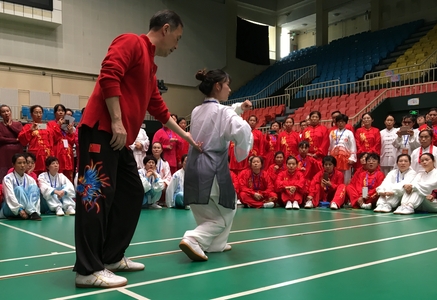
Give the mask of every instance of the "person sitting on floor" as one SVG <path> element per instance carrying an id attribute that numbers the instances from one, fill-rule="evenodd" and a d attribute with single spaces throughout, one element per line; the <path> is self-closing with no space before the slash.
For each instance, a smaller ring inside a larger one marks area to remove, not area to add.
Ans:
<path id="1" fill-rule="evenodd" d="M 405 191 L 402 197 L 401 204 L 394 212 L 394 214 L 401 214 L 403 215 L 414 214 L 415 210 L 428 212 L 437 213 L 437 201 L 432 194 L 433 190 L 437 189 L 437 170 L 434 166 L 435 158 L 433 154 L 429 153 L 425 153 L 420 156 L 420 161 L 421 165 L 424 170 L 417 173 L 411 184 L 405 184 L 403 187 Z"/>
<path id="2" fill-rule="evenodd" d="M 38 177 L 38 181 L 41 192 L 41 209 L 42 213 L 46 213 L 55 212 L 57 216 L 64 216 L 64 214 L 71 215 L 75 215 L 75 190 L 72 183 L 63 173 L 59 173 L 59 162 L 57 158 L 50 155 L 45 161 L 47 172 L 41 173 Z"/>
<path id="3" fill-rule="evenodd" d="M 276 190 L 280 196 L 281 201 L 285 204 L 285 209 L 292 209 L 299 210 L 302 203 L 305 185 L 306 181 L 303 173 L 298 168 L 298 162 L 296 158 L 292 156 L 289 156 L 286 162 L 287 170 L 281 172 L 278 176 L 276 182 Z"/>
<path id="4" fill-rule="evenodd" d="M 164 182 L 161 178 L 156 169 L 157 160 L 154 156 L 148 155 L 143 160 L 144 165 L 143 169 L 138 170 L 143 186 L 145 192 L 142 204 L 144 208 L 160 209 L 163 208 L 159 205 L 157 203 L 161 196 L 164 188 L 165 187 Z"/>
<path id="5" fill-rule="evenodd" d="M 277 199 L 277 195 L 274 192 L 274 184 L 266 171 L 262 170 L 263 164 L 263 159 L 259 156 L 253 156 L 250 161 L 250 168 L 244 170 L 238 175 L 239 181 L 241 202 L 248 207 L 259 208 L 273 208 Z"/>
<path id="6" fill-rule="evenodd" d="M 305 206 L 305 208 L 310 209 L 314 207 L 318 207 L 321 200 L 325 201 L 330 202 L 330 209 L 336 210 L 343 205 L 343 201 L 340 200 L 341 198 L 335 196 L 340 185 L 344 184 L 344 177 L 343 172 L 336 168 L 337 162 L 336 157 L 328 155 L 324 157 L 322 161 L 324 169 L 316 174 L 316 175 L 311 182 L 309 192 Z"/>
<path id="7" fill-rule="evenodd" d="M 188 156 L 187 154 L 183 154 L 181 160 L 182 168 L 175 172 L 172 176 L 172 178 L 166 190 L 166 204 L 168 208 L 174 207 L 177 208 L 184 208 L 188 210 L 190 209 L 190 205 L 184 205 L 184 181 L 186 164 Z"/>
<path id="8" fill-rule="evenodd" d="M 399 205 L 401 198 L 405 191 L 403 187 L 406 184 L 410 184 L 415 177 L 416 173 L 411 167 L 411 159 L 410 155 L 406 154 L 402 154 L 397 157 L 397 168 L 389 172 L 380 186 L 376 190 L 379 196 L 380 196 L 376 204 L 377 206 L 374 210 L 374 212 L 379 212 L 386 213 L 390 212 Z"/>
<path id="9" fill-rule="evenodd" d="M 4 200 L 3 206 L 0 214 L 7 218 L 15 218 L 28 219 L 37 221 L 41 221 L 40 213 L 40 191 L 34 179 L 26 173 L 27 166 L 25 154 L 17 153 L 12 158 L 12 162 L 14 167 L 14 171 L 6 175 L 3 180 L 2 185 Z"/>

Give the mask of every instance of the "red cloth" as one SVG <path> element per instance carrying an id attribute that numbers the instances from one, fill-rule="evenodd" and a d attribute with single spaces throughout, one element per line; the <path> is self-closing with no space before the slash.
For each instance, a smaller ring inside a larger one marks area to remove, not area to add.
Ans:
<path id="1" fill-rule="evenodd" d="M 329 132 L 326 127 L 322 125 L 313 126 L 309 125 L 304 131 L 302 135 L 302 141 L 307 140 L 310 146 L 308 153 L 311 154 L 315 154 L 317 159 L 320 160 L 328 154 L 329 144 Z"/>
<path id="2" fill-rule="evenodd" d="M 279 147 L 279 142 L 278 135 L 276 134 L 268 134 L 265 136 L 265 140 L 264 161 L 264 169 L 268 168 L 275 163 L 274 160 L 274 156 L 277 151 L 278 151 Z"/>
<path id="3" fill-rule="evenodd" d="M 437 147 L 437 125 L 433 125 L 433 145 Z M 424 124 L 419 127 L 419 131 L 420 131 L 424 130 L 428 128 L 427 124 Z"/>
<path id="4" fill-rule="evenodd" d="M 302 204 L 303 195 L 304 191 L 305 183 L 305 179 L 304 175 L 301 171 L 297 170 L 291 173 L 288 169 L 280 173 L 277 178 L 276 183 L 276 190 L 280 197 L 281 201 L 285 204 L 289 201 L 297 201 L 299 205 Z M 288 190 L 284 190 L 286 186 L 296 186 L 296 190 L 292 195 Z"/>
<path id="5" fill-rule="evenodd" d="M 156 142 L 160 142 L 162 144 L 163 154 L 164 159 L 169 163 L 170 168 L 177 168 L 177 156 L 179 145 L 179 140 L 178 142 L 170 141 L 171 138 L 177 138 L 180 140 L 181 138 L 176 134 L 168 128 L 163 127 L 156 132 L 153 138 L 152 144 Z M 168 145 L 172 145 L 172 149 L 168 149 Z M 172 174 L 174 173 L 173 171 Z"/>
<path id="6" fill-rule="evenodd" d="M 243 170 L 247 168 L 248 166 L 248 161 L 249 160 L 245 159 L 240 162 L 237 161 L 235 157 L 234 150 L 235 146 L 233 142 L 230 142 L 229 148 L 228 150 L 228 154 L 230 158 L 229 166 L 230 170 L 234 172 L 237 175 Z"/>
<path id="7" fill-rule="evenodd" d="M 261 131 L 257 129 L 253 129 L 252 131 L 253 139 L 253 146 L 250 152 L 249 153 L 248 157 L 253 156 L 263 156 L 264 154 L 264 147 L 265 147 L 264 143 L 265 139 Z"/>
<path id="8" fill-rule="evenodd" d="M 298 170 L 300 170 L 304 176 L 305 180 L 304 194 L 306 194 L 309 189 L 309 184 L 310 186 L 311 181 L 318 172 L 323 169 L 321 163 L 321 162 L 310 156 L 307 156 L 304 158 L 299 155 L 296 158 L 298 162 Z"/>
<path id="9" fill-rule="evenodd" d="M 157 85 L 156 75 L 157 67 L 154 62 L 155 48 L 146 35 L 127 34 L 123 34 L 114 39 L 109 47 L 108 52 L 102 63 L 101 71 L 93 92 L 89 99 L 79 126 L 86 125 L 92 128 L 99 122 L 98 129 L 112 133 L 111 124 L 111 120 L 105 99 L 112 97 L 119 97 L 120 106 L 122 114 L 122 121 L 127 133 L 126 145 L 127 147 L 134 142 L 138 134 L 138 130 L 141 126 L 147 111 L 164 125 L 170 117 L 167 107 L 159 93 Z"/>
<path id="10" fill-rule="evenodd" d="M 18 139 L 18 136 L 23 127 L 21 123 L 13 121 L 11 125 L 7 126 L 2 122 L 0 122 L 0 182 L 2 182 L 3 178 L 7 173 L 7 170 L 11 167 L 12 163 L 12 158 L 14 154 L 23 152 L 23 147 Z"/>
<path id="11" fill-rule="evenodd" d="M 253 173 L 251 169 L 246 169 L 239 174 L 238 177 L 240 193 L 240 199 L 242 203 L 248 205 L 249 207 L 260 208 L 266 202 L 271 198 L 278 198 L 274 190 L 274 184 L 271 179 L 269 175 L 265 171 L 261 171 L 258 175 Z M 263 195 L 263 199 L 257 201 L 254 197 L 255 192 L 256 193 Z"/>
<path id="12" fill-rule="evenodd" d="M 276 164 L 272 164 L 267 170 L 267 174 L 269 175 L 272 180 L 274 184 L 276 184 L 277 177 L 281 172 L 286 170 L 285 162 L 282 166 L 277 169 L 275 169 Z M 276 190 L 276 186 L 275 185 L 275 190 Z"/>
<path id="13" fill-rule="evenodd" d="M 185 140 L 179 136 L 178 137 L 179 142 L 179 146 L 177 150 L 177 162 L 178 164 L 181 163 L 182 156 L 186 154 L 188 154 L 189 147 L 189 143 Z"/>
<path id="14" fill-rule="evenodd" d="M 298 145 L 300 141 L 299 133 L 298 133 L 294 131 L 289 132 L 285 131 L 282 131 L 279 135 L 278 139 L 279 141 L 278 150 L 284 152 L 285 158 L 284 156 L 285 161 L 289 156 L 294 156 L 295 158 L 298 154 Z"/>
<path id="15" fill-rule="evenodd" d="M 338 187 L 344 183 L 344 176 L 342 172 L 336 169 L 329 175 L 329 180 L 331 183 L 331 187 L 323 187 L 321 184 L 324 174 L 324 170 L 317 173 L 312 180 L 309 188 L 309 192 L 308 196 L 310 196 L 313 198 L 312 202 L 314 207 L 318 207 L 321 200 L 332 201 L 334 197 Z M 339 208 L 343 203 L 343 202 L 339 203 L 336 203 Z"/>
<path id="16" fill-rule="evenodd" d="M 61 131 L 61 136 L 54 140 L 53 155 L 58 159 L 59 163 L 59 172 L 61 173 L 65 171 L 73 171 L 74 167 L 73 165 L 74 163 L 73 146 L 75 142 L 75 133 L 66 133 L 62 131 L 59 124 L 55 121 L 51 121 L 46 125 L 54 130 L 57 128 Z M 68 141 L 68 147 L 65 149 L 63 141 L 64 139 Z M 69 178 L 71 182 L 73 178 Z"/>
<path id="17" fill-rule="evenodd" d="M 346 186 L 346 193 L 349 198 L 351 202 L 352 207 L 359 208 L 358 201 L 357 203 L 358 198 L 362 196 L 362 188 L 366 186 L 368 187 L 368 198 L 363 201 L 366 203 L 372 203 L 373 207 L 379 197 L 376 191 L 376 188 L 381 185 L 385 177 L 383 172 L 377 170 L 371 173 L 367 171 L 363 171 L 355 174 L 352 178 L 350 184 Z"/>
<path id="18" fill-rule="evenodd" d="M 380 156 L 381 148 L 381 137 L 379 129 L 372 127 L 368 129 L 363 127 L 359 127 L 355 133 L 355 138 L 357 146 L 357 154 L 365 152 L 372 152 L 376 153 Z"/>
<path id="19" fill-rule="evenodd" d="M 232 171 L 230 171 L 231 178 L 236 194 L 237 194 L 237 198 L 240 199 L 239 196 L 240 192 L 238 176 Z"/>
<path id="20" fill-rule="evenodd" d="M 28 145 L 28 152 L 35 154 L 36 158 L 35 167 L 34 172 L 38 174 L 46 171 L 45 163 L 45 159 L 49 156 L 54 156 L 54 140 L 59 139 L 62 135 L 59 127 L 55 128 L 47 126 L 47 129 L 39 129 L 34 131 L 30 130 L 33 125 L 32 123 L 25 125 L 19 135 L 18 138 L 22 145 L 24 146 Z"/>

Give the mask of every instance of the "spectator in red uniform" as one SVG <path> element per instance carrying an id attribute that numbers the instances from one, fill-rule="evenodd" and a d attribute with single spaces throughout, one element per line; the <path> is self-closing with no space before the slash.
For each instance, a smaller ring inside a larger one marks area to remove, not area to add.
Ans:
<path id="1" fill-rule="evenodd" d="M 328 129 L 324 126 L 320 124 L 321 115 L 319 111 L 312 111 L 309 116 L 310 118 L 310 124 L 304 131 L 301 140 L 308 141 L 309 145 L 309 149 L 308 154 L 321 162 L 322 158 L 328 154 L 329 144 L 329 133 Z"/>
<path id="2" fill-rule="evenodd" d="M 362 116 L 362 127 L 358 128 L 355 133 L 355 139 L 357 146 L 357 154 L 365 152 L 372 152 L 380 155 L 381 149 L 381 137 L 379 129 L 371 126 L 373 121 L 373 117 L 368 113 L 364 113 Z"/>

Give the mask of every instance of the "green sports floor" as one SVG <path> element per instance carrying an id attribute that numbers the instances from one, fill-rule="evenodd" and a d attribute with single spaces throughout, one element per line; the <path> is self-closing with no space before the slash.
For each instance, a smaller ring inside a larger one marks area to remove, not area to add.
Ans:
<path id="1" fill-rule="evenodd" d="M 211 253 L 207 262 L 192 262 L 178 249 L 178 244 L 185 230 L 195 228 L 195 222 L 191 211 L 168 209 L 143 211 L 134 237 L 126 255 L 147 265 L 143 272 L 122 273 L 128 278 L 128 286 L 115 289 L 79 289 L 74 286 L 75 273 L 71 271 L 75 259 L 74 248 L 74 217 L 43 216 L 43 222 L 0 220 L 0 299 L 109 299 L 290 299 L 437 299 L 437 214 L 417 214 L 409 216 L 399 216 L 391 214 L 376 214 L 370 211 L 341 209 L 337 211 L 321 208 L 311 210 L 289 211 L 280 208 L 270 209 L 250 209 L 238 208 L 229 241 L 233 249 L 224 253 Z"/>

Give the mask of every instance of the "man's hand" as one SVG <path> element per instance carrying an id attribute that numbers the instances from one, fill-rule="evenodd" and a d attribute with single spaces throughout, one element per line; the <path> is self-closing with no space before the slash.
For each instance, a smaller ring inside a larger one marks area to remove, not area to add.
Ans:
<path id="1" fill-rule="evenodd" d="M 141 149 L 143 148 L 141 143 L 139 142 L 135 142 L 135 149 L 139 150 L 143 150 Z"/>
<path id="2" fill-rule="evenodd" d="M 115 150 L 122 150 L 125 145 L 127 137 L 127 133 L 125 129 L 121 120 L 111 121 L 111 125 L 113 136 L 110 142 L 111 147 Z"/>

